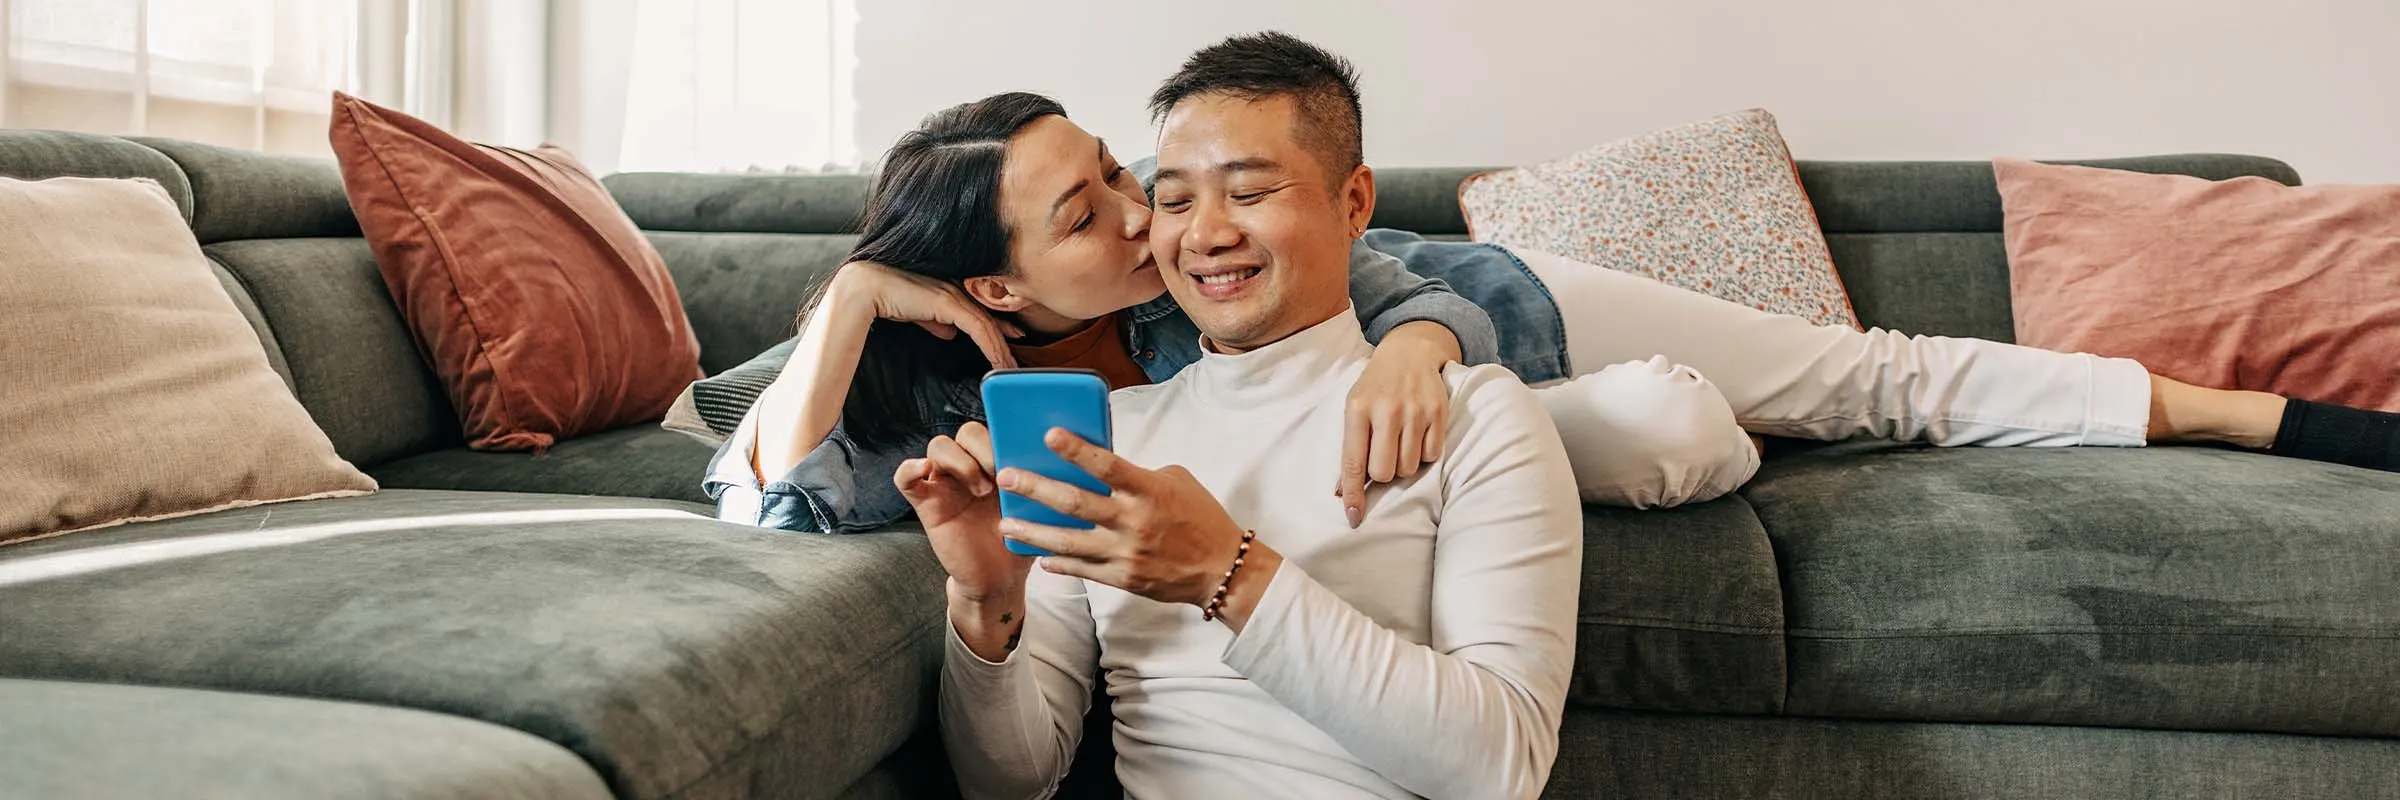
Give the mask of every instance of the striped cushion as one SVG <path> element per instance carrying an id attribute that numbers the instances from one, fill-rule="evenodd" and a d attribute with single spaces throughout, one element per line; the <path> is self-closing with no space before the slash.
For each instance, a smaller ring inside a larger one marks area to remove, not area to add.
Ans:
<path id="1" fill-rule="evenodd" d="M 720 444 L 730 436 L 752 405 L 781 372 L 796 346 L 795 339 L 785 341 L 728 370 L 692 383 L 674 403 L 662 424 L 666 429 L 686 434 L 712 445 Z"/>

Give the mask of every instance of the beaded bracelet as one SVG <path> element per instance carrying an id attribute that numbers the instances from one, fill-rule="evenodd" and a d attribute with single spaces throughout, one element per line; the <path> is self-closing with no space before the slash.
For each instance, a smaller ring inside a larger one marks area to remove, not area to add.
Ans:
<path id="1" fill-rule="evenodd" d="M 1221 616 L 1220 611 L 1229 592 L 1231 583 L 1236 573 L 1243 565 L 1248 551 L 1256 536 L 1255 530 L 1245 530 L 1237 550 L 1237 554 L 1228 570 L 1224 574 L 1211 597 L 1202 607 L 1203 621 L 1214 621 Z"/>

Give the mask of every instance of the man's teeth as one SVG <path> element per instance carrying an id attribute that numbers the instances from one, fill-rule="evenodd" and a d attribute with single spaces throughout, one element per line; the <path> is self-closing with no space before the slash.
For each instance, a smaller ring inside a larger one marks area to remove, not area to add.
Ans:
<path id="1" fill-rule="evenodd" d="M 1254 276 L 1260 271 L 1255 268 L 1211 275 L 1198 276 L 1199 282 L 1205 285 L 1226 284 Z"/>

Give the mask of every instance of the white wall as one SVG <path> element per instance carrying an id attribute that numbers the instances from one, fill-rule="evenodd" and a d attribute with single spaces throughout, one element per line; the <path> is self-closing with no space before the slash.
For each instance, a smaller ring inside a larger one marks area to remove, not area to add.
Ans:
<path id="1" fill-rule="evenodd" d="M 2400 182 L 2400 0 L 2021 0 L 2011 3 L 1952 0 L 1595 0 L 1588 2 L 1517 0 L 1181 0 L 1169 3 L 1140 0 L 858 0 L 858 142 L 872 155 L 935 108 L 1014 88 L 1049 93 L 1122 154 L 1148 153 L 1154 136 L 1142 107 L 1148 92 L 1192 50 L 1234 32 L 1279 28 L 1351 58 L 1362 69 L 1369 161 L 1383 165 L 1493 165 L 1541 160 L 1591 144 L 1745 107 L 1764 107 L 1777 115 L 1797 157 L 1821 159 L 1979 159 L 2005 155 L 2045 158 L 2203 151 L 2247 152 L 2285 158 L 2312 182 Z"/>

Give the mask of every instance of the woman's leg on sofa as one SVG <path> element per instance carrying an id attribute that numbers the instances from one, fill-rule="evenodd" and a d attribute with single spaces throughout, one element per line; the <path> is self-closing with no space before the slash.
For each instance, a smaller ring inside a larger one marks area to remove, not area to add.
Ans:
<path id="1" fill-rule="evenodd" d="M 1728 403 L 1711 381 L 1691 368 L 1670 363 L 1663 357 L 1614 364 L 1595 372 L 1543 386 L 1535 392 L 1559 430 L 1583 502 L 1641 509 L 1671 507 L 1710 500 L 1732 492 L 1754 476 L 1760 464 L 1758 445 L 1738 424 Z"/>
<path id="2" fill-rule="evenodd" d="M 2400 467 L 2400 415 L 2291 400 L 2273 394 L 2197 387 L 2152 374 L 2134 360 L 2050 351 L 1978 339 L 1905 335 L 1897 332 L 1817 325 L 1799 317 L 1769 313 L 1628 274 L 1533 250 L 1512 250 L 1551 292 L 1565 324 L 1570 361 L 1579 373 L 1659 355 L 1697 370 L 1720 390 L 1743 428 L 1760 434 L 1831 441 L 1861 435 L 1950 446 L 2140 446 L 2151 443 L 2219 443 L 2309 459 L 2385 469 Z"/>
<path id="3" fill-rule="evenodd" d="M 1834 441 L 1861 435 L 1945 445 L 2038 446 L 2144 445 L 2152 406 L 2147 370 L 2129 360 L 2059 353 L 1975 339 L 1911 336 L 1889 331 L 1818 325 L 1799 317 L 1769 313 L 1633 275 L 1537 251 L 1511 250 L 1551 292 L 1564 320 L 1570 362 L 1578 373 L 1659 355 L 1697 370 L 1720 389 L 1743 428 L 1759 434 Z"/>

